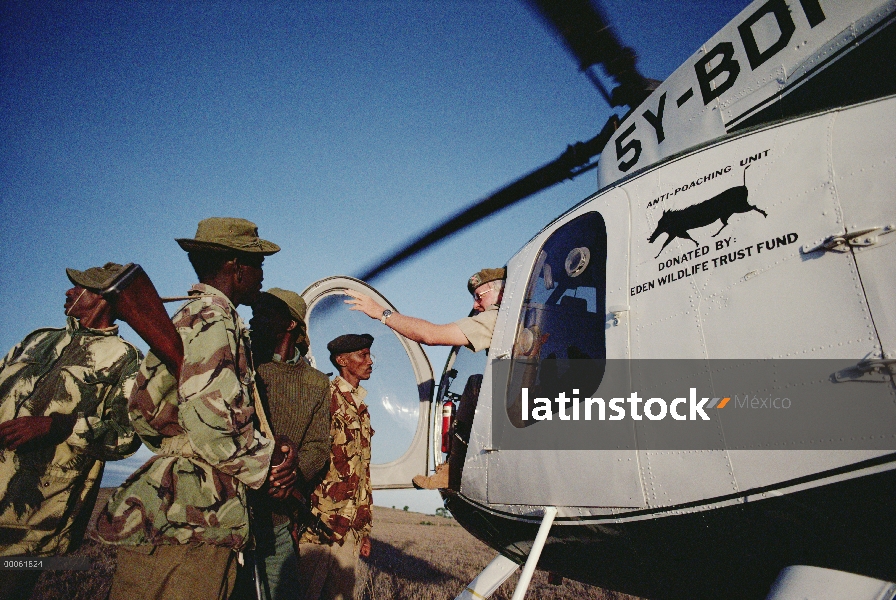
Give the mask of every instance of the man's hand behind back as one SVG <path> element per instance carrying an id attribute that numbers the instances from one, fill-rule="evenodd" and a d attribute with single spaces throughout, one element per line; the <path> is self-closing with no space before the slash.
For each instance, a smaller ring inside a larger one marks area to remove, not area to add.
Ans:
<path id="1" fill-rule="evenodd" d="M 296 444 L 285 436 L 276 436 L 275 439 L 279 452 L 275 452 L 275 457 L 282 452 L 283 460 L 272 466 L 268 481 L 269 485 L 268 490 L 269 495 L 278 499 L 282 499 L 288 496 L 297 479 L 298 451 Z"/>
<path id="2" fill-rule="evenodd" d="M 23 416 L 0 424 L 0 446 L 13 450 L 27 444 L 42 445 L 55 445 L 65 440 L 72 433 L 76 419 L 76 415 L 54 415 L 50 416 Z"/>

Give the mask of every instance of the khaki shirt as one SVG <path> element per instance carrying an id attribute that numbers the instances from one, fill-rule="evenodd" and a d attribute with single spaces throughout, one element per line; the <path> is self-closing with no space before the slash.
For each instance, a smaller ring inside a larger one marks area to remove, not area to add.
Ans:
<path id="1" fill-rule="evenodd" d="M 484 311 L 472 316 L 466 317 L 455 322 L 464 334 L 468 341 L 467 347 L 476 352 L 489 348 L 490 346 L 497 319 L 499 306 L 496 304 L 490 306 Z"/>

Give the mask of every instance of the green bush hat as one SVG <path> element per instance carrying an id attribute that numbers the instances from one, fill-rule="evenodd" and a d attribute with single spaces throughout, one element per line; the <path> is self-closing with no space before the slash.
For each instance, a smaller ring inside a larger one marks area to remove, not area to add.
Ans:
<path id="1" fill-rule="evenodd" d="M 469 278 L 467 285 L 469 291 L 472 295 L 478 287 L 486 283 L 493 281 L 506 279 L 506 267 L 500 268 L 487 268 L 479 271 Z"/>
<path id="2" fill-rule="evenodd" d="M 295 320 L 303 324 L 307 311 L 307 305 L 303 298 L 297 293 L 287 290 L 279 288 L 272 288 L 265 291 L 269 294 L 277 298 L 287 305 L 291 316 Z"/>
<path id="3" fill-rule="evenodd" d="M 109 287 L 112 283 L 129 265 L 122 265 L 115 263 L 109 262 L 101 267 L 94 267 L 81 271 L 75 269 L 67 268 L 66 273 L 69 279 L 73 284 L 95 292 Z"/>
<path id="4" fill-rule="evenodd" d="M 259 238 L 257 225 L 247 220 L 239 218 L 231 218 L 211 217 L 199 222 L 195 238 L 180 238 L 176 239 L 181 248 L 188 252 L 220 252 L 235 251 L 247 253 L 255 253 L 267 256 L 279 251 L 280 247 L 273 243 Z"/>
<path id="5" fill-rule="evenodd" d="M 297 347 L 304 344 L 310 347 L 310 340 L 308 333 L 307 326 L 304 319 L 307 313 L 307 306 L 303 298 L 297 293 L 279 288 L 271 288 L 261 294 L 267 294 L 275 298 L 284 305 L 288 310 L 290 317 L 298 323 L 299 329 L 299 336 L 296 342 Z"/>

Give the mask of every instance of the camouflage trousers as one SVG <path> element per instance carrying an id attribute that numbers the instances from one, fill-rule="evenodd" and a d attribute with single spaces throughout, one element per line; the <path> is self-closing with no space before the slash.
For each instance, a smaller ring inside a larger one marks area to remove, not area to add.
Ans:
<path id="1" fill-rule="evenodd" d="M 356 581 L 356 570 L 359 554 L 359 546 L 354 532 L 348 532 L 343 545 L 333 544 L 332 545 L 308 543 L 299 543 L 299 573 L 300 585 L 304 592 L 302 600 L 353 600 Z"/>
<path id="2" fill-rule="evenodd" d="M 229 548 L 198 543 L 180 545 L 138 546 L 117 546 L 117 568 L 114 575 L 109 600 L 226 600 L 233 590 L 236 577 L 237 553 Z"/>

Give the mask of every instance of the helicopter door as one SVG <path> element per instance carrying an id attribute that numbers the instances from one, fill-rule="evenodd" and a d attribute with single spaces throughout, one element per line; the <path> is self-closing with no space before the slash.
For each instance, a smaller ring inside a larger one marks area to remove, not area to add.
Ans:
<path id="1" fill-rule="evenodd" d="M 361 281 L 348 277 L 338 276 L 324 279 L 310 285 L 301 295 L 308 305 L 307 320 L 311 345 L 308 358 L 316 368 L 332 378 L 336 373 L 326 348 L 327 343 L 340 335 L 369 333 L 375 340 L 371 349 L 374 359 L 374 368 L 371 378 L 361 384 L 368 392 L 365 401 L 371 416 L 371 425 L 375 432 L 372 442 L 371 482 L 374 489 L 391 489 L 412 488 L 411 480 L 414 475 L 426 472 L 428 459 L 428 425 L 433 386 L 433 372 L 427 357 L 420 345 L 401 336 L 383 324 L 349 308 L 344 303 L 344 291 L 350 289 L 369 295 L 379 303 L 394 310 L 394 306 L 373 288 Z"/>
<path id="2" fill-rule="evenodd" d="M 896 102 L 893 98 L 841 112 L 837 121 L 832 143 L 832 172 L 837 177 L 835 185 L 843 213 L 842 229 L 832 228 L 828 233 L 835 244 L 829 244 L 829 252 L 852 251 L 884 357 L 870 355 L 869 359 L 896 359 L 896 313 L 894 309 L 893 294 L 896 275 L 896 215 L 894 211 L 893 191 L 896 187 L 896 170 L 883 167 L 894 160 L 894 140 L 896 135 Z M 865 351 L 872 352 L 870 345 Z"/>
<path id="3" fill-rule="evenodd" d="M 497 328 L 503 335 L 491 348 L 497 357 L 507 351 L 513 360 L 502 374 L 493 359 L 489 367 L 494 381 L 509 381 L 506 396 L 506 415 L 491 416 L 504 421 L 503 440 L 487 451 L 488 467 L 487 498 L 490 503 L 564 506 L 645 507 L 639 470 L 634 429 L 612 433 L 614 442 L 601 450 L 592 450 L 587 440 L 606 434 L 600 422 L 572 421 L 562 416 L 521 425 L 513 422 L 518 405 L 516 397 L 525 386 L 535 396 L 554 398 L 561 392 L 583 399 L 601 388 L 602 383 L 627 386 L 629 374 L 624 358 L 628 358 L 629 320 L 628 316 L 629 204 L 625 192 L 616 188 L 577 212 L 566 216 L 510 261 L 507 271 L 523 275 L 518 283 L 509 280 L 511 300 L 501 307 L 508 319 L 518 314 L 516 327 L 503 325 L 500 315 Z M 514 446 L 497 447 L 512 438 Z M 521 434 L 517 438 L 508 422 Z"/>

